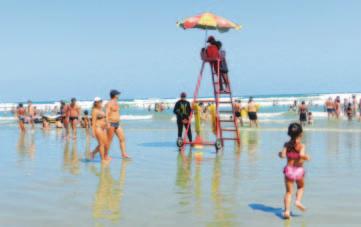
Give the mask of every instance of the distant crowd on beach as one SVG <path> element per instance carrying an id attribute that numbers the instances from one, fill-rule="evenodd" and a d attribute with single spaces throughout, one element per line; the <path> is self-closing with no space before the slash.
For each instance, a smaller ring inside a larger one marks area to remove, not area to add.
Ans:
<path id="1" fill-rule="evenodd" d="M 324 110 L 327 114 L 328 119 L 339 119 L 343 116 L 347 118 L 350 122 L 354 119 L 361 121 L 361 97 L 358 101 L 356 95 L 352 95 L 352 97 L 341 100 L 340 96 L 336 96 L 335 98 L 330 97 L 325 101 L 324 106 Z M 312 113 L 309 109 L 309 105 L 310 106 L 314 105 L 311 102 L 307 105 L 305 101 L 301 101 L 301 103 L 299 106 L 297 101 L 294 101 L 293 105 L 289 106 L 289 111 L 298 112 L 299 114 L 299 120 L 302 125 L 306 125 L 306 121 L 309 124 L 313 124 L 314 119 Z"/>
<path id="2" fill-rule="evenodd" d="M 110 100 L 107 101 L 106 105 L 103 105 L 103 100 L 97 96 L 94 100 L 91 112 L 91 116 L 89 116 L 89 112 L 85 110 L 82 115 L 81 109 L 77 102 L 76 98 L 72 98 L 68 104 L 66 101 L 60 101 L 60 108 L 55 119 L 49 119 L 49 117 L 43 116 L 41 120 L 43 130 L 48 130 L 50 127 L 50 122 L 55 123 L 56 128 L 64 130 L 64 139 L 68 140 L 72 137 L 75 141 L 77 138 L 77 132 L 79 125 L 87 130 L 91 130 L 93 137 L 97 140 L 98 144 L 91 154 L 91 159 L 93 159 L 96 154 L 99 153 L 103 163 L 108 163 L 112 160 L 109 155 L 109 151 L 114 135 L 116 135 L 119 141 L 121 153 L 123 158 L 129 158 L 126 149 L 124 132 L 120 124 L 120 111 L 119 98 L 120 92 L 116 90 L 110 90 Z M 17 118 L 20 131 L 25 133 L 26 129 L 25 123 L 28 123 L 33 131 L 35 128 L 35 124 L 37 120 L 37 112 L 36 107 L 29 100 L 26 108 L 21 102 L 16 109 L 15 114 Z"/>
<path id="3" fill-rule="evenodd" d="M 359 120 L 361 120 L 361 97 L 358 101 L 356 95 L 352 95 L 352 97 L 350 98 L 344 98 L 343 102 L 339 96 L 338 96 L 334 99 L 331 97 L 327 98 L 329 99 L 325 102 L 325 110 L 327 111 L 329 119 L 334 118 L 338 119 L 343 115 L 347 117 L 347 119 L 351 121 L 355 118 Z"/>

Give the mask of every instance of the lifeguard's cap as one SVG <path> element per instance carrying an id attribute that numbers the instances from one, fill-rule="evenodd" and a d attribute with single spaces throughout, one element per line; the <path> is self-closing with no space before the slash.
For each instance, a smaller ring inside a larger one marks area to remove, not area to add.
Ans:
<path id="1" fill-rule="evenodd" d="M 187 96 L 188 95 L 184 92 L 183 91 L 180 95 L 181 98 L 186 98 Z"/>
<path id="2" fill-rule="evenodd" d="M 207 43 L 214 42 L 216 41 L 214 37 L 213 36 L 209 36 L 207 40 Z"/>

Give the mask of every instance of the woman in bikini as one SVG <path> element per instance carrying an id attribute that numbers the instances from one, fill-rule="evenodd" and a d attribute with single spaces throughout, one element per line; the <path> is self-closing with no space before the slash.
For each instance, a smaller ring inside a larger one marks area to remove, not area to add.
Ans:
<path id="1" fill-rule="evenodd" d="M 288 129 L 288 134 L 291 139 L 284 146 L 283 150 L 279 154 L 279 158 L 287 158 L 287 164 L 284 170 L 286 192 L 284 198 L 284 203 L 285 209 L 283 215 L 285 219 L 289 219 L 291 212 L 291 200 L 294 182 L 296 182 L 297 186 L 296 200 L 295 203 L 296 207 L 302 211 L 305 211 L 305 207 L 301 203 L 304 191 L 304 179 L 305 171 L 303 167 L 304 161 L 310 160 L 310 156 L 305 153 L 305 146 L 301 143 L 303 132 L 302 126 L 298 123 L 291 123 Z"/>
<path id="2" fill-rule="evenodd" d="M 95 155 L 99 152 L 101 157 L 102 163 L 107 164 L 110 162 L 110 159 L 106 157 L 105 153 L 107 149 L 108 140 L 106 131 L 107 125 L 105 112 L 102 109 L 102 100 L 97 97 L 94 99 L 94 103 L 92 111 L 92 128 L 93 136 L 97 139 L 98 143 L 97 147 L 96 147 L 92 153 L 91 158 L 93 159 Z"/>

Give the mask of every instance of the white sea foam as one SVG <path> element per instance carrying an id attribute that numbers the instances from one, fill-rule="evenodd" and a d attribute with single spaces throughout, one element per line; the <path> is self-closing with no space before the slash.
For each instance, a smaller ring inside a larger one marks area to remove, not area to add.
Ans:
<path id="1" fill-rule="evenodd" d="M 153 115 L 122 115 L 121 118 L 121 120 L 127 121 L 142 120 L 149 120 L 153 118 Z M 0 117 L 0 123 L 15 122 L 17 121 L 17 118 L 12 116 L 13 117 L 8 117 L 2 116 L 4 117 Z M 55 119 L 55 118 L 60 115 L 45 115 L 47 116 Z"/>
<path id="2" fill-rule="evenodd" d="M 153 115 L 122 115 L 121 118 L 121 120 L 126 120 L 124 121 L 131 120 L 149 120 L 153 118 Z"/>
<path id="3" fill-rule="evenodd" d="M 351 99 L 352 95 L 356 95 L 359 99 L 361 97 L 361 93 L 336 93 L 332 94 L 309 95 L 297 96 L 279 96 L 257 97 L 253 99 L 262 107 L 267 107 L 275 105 L 283 106 L 287 106 L 292 105 L 295 100 L 299 101 L 304 101 L 307 103 L 311 103 L 314 105 L 323 105 L 328 98 L 330 97 L 334 98 L 338 96 L 340 97 L 342 102 L 345 99 Z M 130 101 L 120 101 L 121 104 L 130 106 L 131 107 L 143 108 L 154 107 L 154 104 L 159 103 L 163 103 L 167 106 L 171 106 L 178 100 L 175 98 L 166 99 L 156 98 L 151 98 L 147 99 L 138 99 Z M 54 107 L 60 107 L 60 102 L 50 102 L 45 104 L 33 104 L 40 110 L 47 110 L 54 109 Z M 17 106 L 17 103 L 0 103 L 0 111 L 9 111 Z M 78 103 L 82 109 L 90 109 L 94 103 L 92 101 L 78 101 Z M 236 99 L 241 99 L 244 104 L 248 101 L 248 97 L 233 97 Z M 198 98 L 200 100 L 213 99 L 211 98 Z M 227 100 L 226 98 L 222 98 L 219 100 Z M 193 101 L 190 97 L 189 101 Z"/>

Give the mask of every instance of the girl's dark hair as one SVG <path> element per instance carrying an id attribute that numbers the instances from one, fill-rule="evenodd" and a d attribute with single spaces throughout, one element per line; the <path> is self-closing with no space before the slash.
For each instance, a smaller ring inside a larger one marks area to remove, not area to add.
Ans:
<path id="1" fill-rule="evenodd" d="M 295 140 L 297 138 L 302 134 L 303 130 L 302 126 L 300 125 L 302 124 L 296 123 L 291 123 L 288 128 L 288 134 L 291 138 L 291 140 Z"/>

